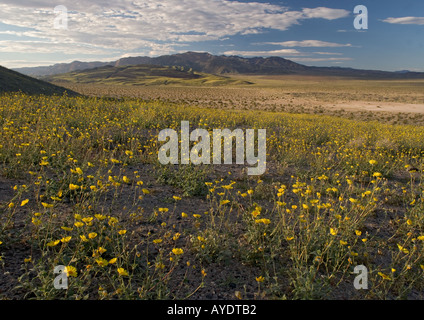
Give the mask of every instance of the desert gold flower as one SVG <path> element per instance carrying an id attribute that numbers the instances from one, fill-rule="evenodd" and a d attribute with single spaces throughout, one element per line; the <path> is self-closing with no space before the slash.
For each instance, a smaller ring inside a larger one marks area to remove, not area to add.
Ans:
<path id="1" fill-rule="evenodd" d="M 401 251 L 406 254 L 410 253 L 408 252 L 410 251 L 399 244 L 397 244 L 398 247 L 400 251 Z"/>
<path id="2" fill-rule="evenodd" d="M 27 200 L 23 200 L 21 203 L 21 207 L 26 205 L 29 201 L 29 199 L 25 199 Z"/>
<path id="3" fill-rule="evenodd" d="M 334 228 L 330 228 L 330 233 L 331 235 L 336 236 L 338 232 L 338 230 Z"/>
<path id="4" fill-rule="evenodd" d="M 84 224 L 82 222 L 78 221 L 73 224 L 78 228 L 84 226 Z"/>
<path id="5" fill-rule="evenodd" d="M 117 222 L 118 223 L 119 220 L 115 217 L 109 217 L 108 225 L 109 224 L 110 226 L 114 226 Z"/>
<path id="6" fill-rule="evenodd" d="M 46 245 L 50 247 L 55 246 L 61 242 L 61 240 L 54 240 L 49 242 L 46 244 Z"/>
<path id="7" fill-rule="evenodd" d="M 104 267 L 108 265 L 109 263 L 108 261 L 101 257 L 100 257 L 95 260 L 98 265 Z"/>
<path id="8" fill-rule="evenodd" d="M 72 236 L 67 236 L 69 237 L 65 237 L 59 240 L 63 243 L 68 243 L 72 238 Z"/>
<path id="9" fill-rule="evenodd" d="M 253 217 L 254 218 L 255 218 L 259 215 L 260 215 L 261 212 L 259 210 L 255 210 L 251 213 Z"/>
<path id="10" fill-rule="evenodd" d="M 32 223 L 37 226 L 41 224 L 43 222 L 41 220 L 34 217 L 32 219 Z"/>
<path id="11" fill-rule="evenodd" d="M 55 205 L 51 204 L 50 204 L 43 202 L 41 203 L 43 207 L 47 208 L 51 208 Z"/>
<path id="12" fill-rule="evenodd" d="M 119 230 L 118 233 L 121 235 L 125 235 L 127 231 L 128 230 L 121 229 L 123 230 Z"/>
<path id="13" fill-rule="evenodd" d="M 82 221 L 86 223 L 88 225 L 90 225 L 91 221 L 92 223 L 93 217 L 85 217 L 81 219 L 83 220 Z"/>
<path id="14" fill-rule="evenodd" d="M 266 279 L 262 276 L 257 277 L 255 278 L 257 282 L 262 282 Z"/>
<path id="15" fill-rule="evenodd" d="M 100 247 L 97 249 L 97 253 L 98 251 L 101 255 L 102 254 L 108 250 L 102 247 Z"/>
<path id="16" fill-rule="evenodd" d="M 174 248 L 173 250 L 172 248 L 172 253 L 176 255 L 180 255 L 183 254 L 183 249 L 179 248 Z"/>
<path id="17" fill-rule="evenodd" d="M 69 184 L 69 189 L 72 190 L 76 190 L 80 188 L 80 186 L 73 184 Z"/>
<path id="18" fill-rule="evenodd" d="M 91 233 L 89 233 L 88 236 L 90 239 L 93 239 L 97 237 L 97 233 L 93 232 Z"/>
<path id="19" fill-rule="evenodd" d="M 128 276 L 128 271 L 127 271 L 123 268 L 118 268 L 117 271 L 119 274 L 119 275 L 124 276 Z"/>
<path id="20" fill-rule="evenodd" d="M 130 184 L 129 183 L 131 182 L 129 178 L 127 176 L 123 176 L 123 178 L 122 178 L 124 183 Z"/>
<path id="21" fill-rule="evenodd" d="M 267 225 L 271 223 L 270 219 L 262 218 L 264 219 L 257 219 L 256 218 L 255 223 L 259 224 L 260 223 L 266 224 Z"/>
<path id="22" fill-rule="evenodd" d="M 77 277 L 77 271 L 75 267 L 71 266 L 67 266 L 66 265 L 65 270 L 64 270 L 68 277 Z"/>

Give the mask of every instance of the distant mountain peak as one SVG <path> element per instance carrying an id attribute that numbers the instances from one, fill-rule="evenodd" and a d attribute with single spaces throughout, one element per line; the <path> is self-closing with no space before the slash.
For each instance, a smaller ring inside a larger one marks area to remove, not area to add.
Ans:
<path id="1" fill-rule="evenodd" d="M 406 70 L 396 72 L 392 72 L 373 70 L 360 70 L 351 68 L 337 67 L 309 67 L 278 56 L 264 57 L 252 57 L 250 58 L 233 55 L 229 56 L 223 55 L 213 55 L 207 52 L 203 52 L 187 51 L 189 52 L 152 57 L 143 56 L 135 57 L 126 57 L 110 62 L 84 62 L 76 61 L 66 64 L 56 64 L 52 66 L 44 67 L 22 68 L 14 69 L 22 73 L 38 77 L 65 73 L 73 71 L 83 70 L 110 65 L 115 67 L 129 65 L 139 65 L 178 66 L 191 69 L 194 71 L 220 75 L 223 74 L 253 74 L 272 75 L 295 74 L 329 76 L 338 76 L 362 78 L 395 78 L 399 79 L 406 78 L 424 78 L 424 73 L 411 72 Z"/>

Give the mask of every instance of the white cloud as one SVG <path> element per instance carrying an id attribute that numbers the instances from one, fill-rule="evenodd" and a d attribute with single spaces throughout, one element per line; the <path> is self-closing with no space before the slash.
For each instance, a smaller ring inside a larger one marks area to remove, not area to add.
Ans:
<path id="1" fill-rule="evenodd" d="M 295 41 L 275 42 L 269 42 L 266 44 L 280 45 L 284 47 L 351 47 L 352 45 L 348 43 L 349 44 L 342 44 L 336 43 L 317 40 L 304 40 L 300 41 Z"/>
<path id="2" fill-rule="evenodd" d="M 332 61 L 349 61 L 354 59 L 346 57 L 338 58 L 334 57 L 328 58 L 314 58 L 310 57 L 302 58 L 297 58 L 298 57 L 290 59 L 297 62 L 313 62 Z"/>
<path id="3" fill-rule="evenodd" d="M 328 52 L 313 52 L 314 54 L 323 55 L 339 55 L 337 56 L 343 55 L 342 53 Z"/>
<path id="4" fill-rule="evenodd" d="M 345 10 L 341 9 L 334 9 L 323 7 L 320 7 L 311 9 L 307 8 L 304 8 L 303 11 L 307 18 L 321 18 L 329 20 L 332 20 L 342 18 L 348 16 L 349 14 L 350 13 Z"/>
<path id="5" fill-rule="evenodd" d="M 302 62 L 311 62 L 334 61 L 347 61 L 352 60 L 352 58 L 344 57 L 339 57 L 344 55 L 342 53 L 322 52 L 302 52 L 295 49 L 279 49 L 281 50 L 258 51 L 239 51 L 237 50 L 227 51 L 222 54 L 227 55 L 235 55 L 249 57 L 267 57 L 276 56 L 289 57 L 291 61 Z M 338 57 L 318 57 L 314 55 L 324 55 L 328 56 L 333 55 Z"/>
<path id="6" fill-rule="evenodd" d="M 424 25 L 424 17 L 415 17 L 410 16 L 406 17 L 400 17 L 396 18 L 390 17 L 383 20 L 381 21 L 393 24 L 407 24 Z"/>
<path id="7" fill-rule="evenodd" d="M 256 56 L 301 56 L 306 54 L 298 51 L 299 50 L 291 49 L 280 49 L 282 50 L 261 51 L 241 51 L 235 50 L 227 51 L 222 54 L 226 55 L 230 55 L 249 56 L 251 57 Z"/>
<path id="8" fill-rule="evenodd" d="M 2 0 L 0 7 L 0 22 L 14 27 L 10 30 L 5 30 L 2 34 L 13 34 L 19 37 L 24 36 L 36 38 L 31 42 L 5 40 L 0 42 L 0 52 L 61 52 L 65 54 L 89 54 L 94 55 L 128 51 L 137 52 L 145 52 L 150 55 L 172 52 L 176 46 L 184 43 L 222 39 L 229 36 L 262 33 L 267 28 L 284 31 L 306 19 L 322 19 L 331 20 L 347 17 L 350 13 L 346 10 L 321 7 L 315 8 L 305 8 L 300 11 L 291 10 L 283 6 L 267 3 L 218 0 L 99 0 L 92 1 L 74 0 L 61 0 L 60 4 L 68 8 L 68 30 L 53 29 L 53 25 L 56 17 L 51 0 Z M 23 30 L 14 31 L 17 27 Z"/>

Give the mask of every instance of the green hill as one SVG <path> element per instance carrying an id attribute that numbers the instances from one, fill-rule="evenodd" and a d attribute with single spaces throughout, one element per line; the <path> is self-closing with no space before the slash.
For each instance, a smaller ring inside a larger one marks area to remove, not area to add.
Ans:
<path id="1" fill-rule="evenodd" d="M 106 66 L 90 69 L 43 77 L 42 79 L 50 82 L 59 83 L 73 83 L 115 85 L 217 85 L 240 84 L 248 84 L 249 82 L 228 77 L 197 72 L 194 72 L 189 68 L 174 66 L 170 67 L 166 66 L 146 65 L 128 65 L 119 67 L 110 66 Z"/>
<path id="2" fill-rule="evenodd" d="M 40 94 L 51 95 L 56 94 L 61 95 L 66 92 L 70 95 L 76 95 L 76 93 L 66 89 L 41 80 L 30 77 L 9 69 L 0 66 L 0 93 L 7 92 L 21 92 L 29 94 Z"/>

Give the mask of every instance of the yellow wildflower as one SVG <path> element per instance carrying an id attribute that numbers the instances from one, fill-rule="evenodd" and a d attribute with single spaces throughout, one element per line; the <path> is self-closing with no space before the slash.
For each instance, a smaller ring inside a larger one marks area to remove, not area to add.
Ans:
<path id="1" fill-rule="evenodd" d="M 89 233 L 88 236 L 90 239 L 95 239 L 93 238 L 97 237 L 97 233 L 93 232 L 91 233 Z"/>
<path id="2" fill-rule="evenodd" d="M 119 275 L 124 276 L 128 276 L 128 272 L 123 268 L 118 268 L 117 271 L 119 274 Z"/>
<path id="3" fill-rule="evenodd" d="M 183 249 L 179 248 L 174 248 L 173 250 L 172 248 L 172 253 L 176 254 L 174 255 L 179 255 L 183 254 Z"/>

